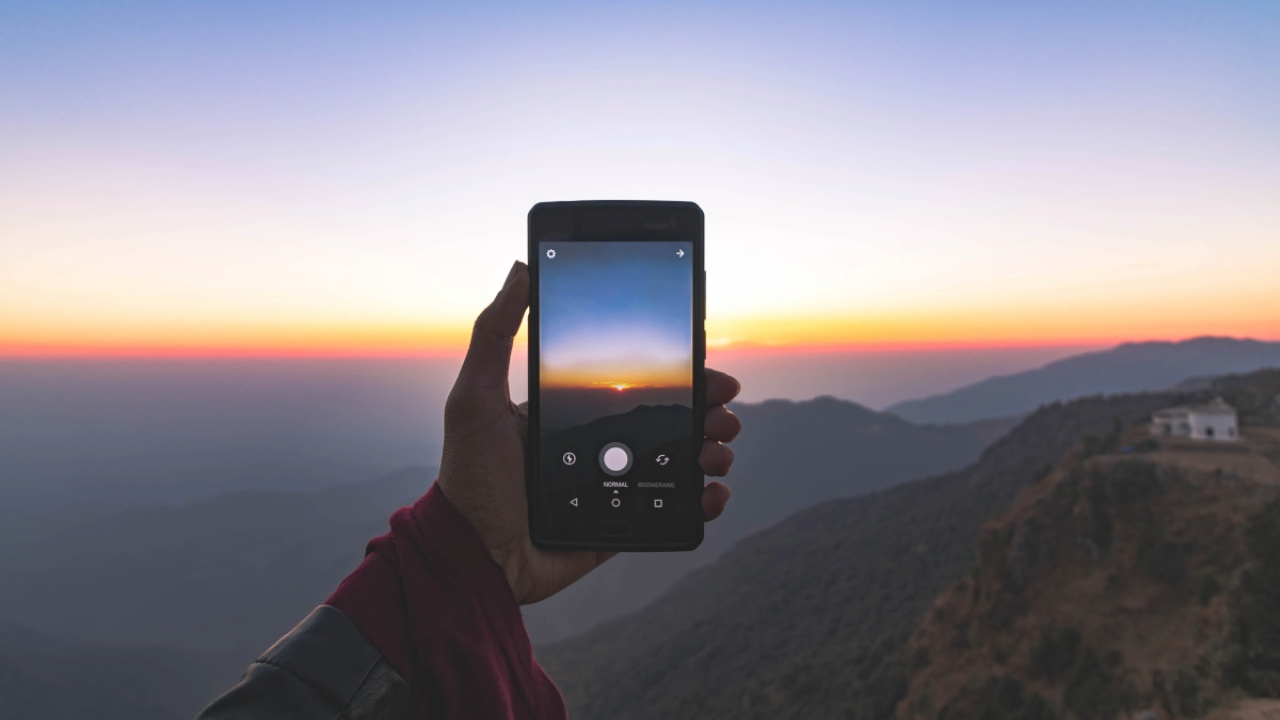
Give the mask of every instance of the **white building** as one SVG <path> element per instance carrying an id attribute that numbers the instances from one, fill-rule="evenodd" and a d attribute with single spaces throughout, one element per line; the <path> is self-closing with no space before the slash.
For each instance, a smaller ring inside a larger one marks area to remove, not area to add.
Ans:
<path id="1" fill-rule="evenodd" d="M 1232 442 L 1238 440 L 1238 423 L 1236 410 L 1219 397 L 1209 402 L 1197 405 L 1175 407 L 1161 410 L 1152 415 L 1152 433 L 1159 436 L 1186 437 L 1194 439 L 1225 442 Z"/>

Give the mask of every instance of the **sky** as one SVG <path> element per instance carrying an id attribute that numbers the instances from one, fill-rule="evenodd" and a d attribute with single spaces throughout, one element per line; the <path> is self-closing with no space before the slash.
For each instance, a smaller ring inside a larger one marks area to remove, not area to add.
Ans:
<path id="1" fill-rule="evenodd" d="M 641 387 L 686 387 L 691 383 L 693 358 L 693 248 L 689 242 L 595 242 L 563 243 L 542 241 L 538 248 L 547 257 L 539 259 L 540 363 L 539 381 L 542 387 L 609 388 L 620 391 Z"/>
<path id="2" fill-rule="evenodd" d="M 763 358 L 782 353 L 1103 346 L 1114 342 L 1217 334 L 1280 340 L 1280 5 L 1273 2 L 872 3 L 498 3 L 4 2 L 0 4 L 0 356 L 457 355 L 474 319 L 524 250 L 526 213 L 538 201 L 611 198 L 692 200 L 707 216 L 708 332 L 711 351 Z"/>

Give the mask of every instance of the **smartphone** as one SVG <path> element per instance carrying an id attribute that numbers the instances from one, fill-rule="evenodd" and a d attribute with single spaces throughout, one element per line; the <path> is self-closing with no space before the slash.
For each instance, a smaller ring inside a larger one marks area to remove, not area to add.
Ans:
<path id="1" fill-rule="evenodd" d="M 697 459 L 703 442 L 705 334 L 704 214 L 691 202 L 628 201 L 540 202 L 529 213 L 530 312 L 529 317 L 529 411 L 526 478 L 531 538 L 536 547 L 560 549 L 654 551 L 693 550 L 703 539 L 702 493 L 705 480 Z"/>

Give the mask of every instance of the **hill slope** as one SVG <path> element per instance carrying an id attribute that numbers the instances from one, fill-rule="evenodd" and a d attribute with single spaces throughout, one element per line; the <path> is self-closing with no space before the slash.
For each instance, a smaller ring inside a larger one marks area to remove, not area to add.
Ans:
<path id="1" fill-rule="evenodd" d="M 1175 343 L 1165 342 L 1128 343 L 1109 350 L 1069 357 L 1030 371 L 992 378 L 945 394 L 895 404 L 885 410 L 914 422 L 964 422 L 984 418 L 1025 414 L 1042 404 L 1096 394 L 1163 390 L 1190 378 L 1248 372 L 1267 367 L 1280 367 L 1280 342 L 1203 337 Z"/>
<path id="2" fill-rule="evenodd" d="M 857 496 L 914 479 L 958 468 L 976 459 L 984 448 L 1015 424 L 1009 419 L 962 425 L 917 426 L 853 403 L 826 397 L 803 402 L 773 401 L 757 404 L 735 404 L 733 408 L 743 422 L 743 431 L 734 445 L 736 460 L 729 481 L 734 492 L 728 512 L 708 527 L 705 542 L 695 553 L 622 554 L 555 597 L 524 609 L 526 625 L 536 644 L 568 637 L 599 622 L 638 609 L 667 590 L 675 580 L 693 568 L 707 564 L 742 537 L 777 522 L 800 509 L 834 498 Z"/>
<path id="3" fill-rule="evenodd" d="M 144 720 L 194 716 L 219 689 L 206 681 L 208 672 L 192 657 L 171 649 L 152 647 L 125 648 L 91 644 L 74 644 L 47 637 L 20 625 L 0 624 L 0 717 L 28 720 L 61 720 L 65 718 L 93 718 L 97 720 Z"/>
<path id="4" fill-rule="evenodd" d="M 162 645 L 230 657 L 222 680 L 232 682 L 251 660 L 320 603 L 361 560 L 367 540 L 386 531 L 388 515 L 425 491 L 434 478 L 434 469 L 411 468 L 378 479 L 313 493 L 257 492 L 233 493 L 178 507 L 153 507 L 97 516 L 49 517 L 5 524 L 0 531 L 0 615 L 60 637 L 122 645 Z"/>
<path id="5" fill-rule="evenodd" d="M 885 718 L 891 714 L 906 684 L 905 642 L 934 596 L 973 565 L 973 540 L 980 525 L 1037 480 L 1083 436 L 1107 434 L 1117 421 L 1127 424 L 1187 397 L 1160 394 L 1087 399 L 1044 407 L 986 450 L 976 463 L 963 470 L 899 486 L 864 497 L 823 503 L 744 540 L 713 564 L 690 573 L 661 598 L 635 614 L 605 624 L 579 638 L 542 649 L 538 654 L 565 694 L 574 718 Z"/>
<path id="6" fill-rule="evenodd" d="M 1241 444 L 1225 445 L 1150 437 L 1145 427 L 1135 428 L 1097 456 L 1077 452 L 981 531 L 978 567 L 937 599 L 910 642 L 913 671 L 907 697 L 898 707 L 898 718 L 1109 718 L 1139 714 L 1162 718 L 1198 717 L 1218 705 L 1226 717 L 1235 717 L 1234 704 L 1244 696 L 1280 697 L 1280 618 L 1276 614 L 1280 583 L 1280 427 L 1244 426 Z M 1272 701 L 1271 712 L 1280 712 L 1280 701 Z"/>

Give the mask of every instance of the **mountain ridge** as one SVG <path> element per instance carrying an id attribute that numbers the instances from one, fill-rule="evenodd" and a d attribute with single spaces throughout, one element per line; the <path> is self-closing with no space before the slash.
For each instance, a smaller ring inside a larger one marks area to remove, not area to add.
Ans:
<path id="1" fill-rule="evenodd" d="M 1196 377 L 1218 376 L 1280 366 L 1280 342 L 1212 336 L 1204 336 L 1176 342 L 1158 341 L 1124 343 L 1108 350 L 1070 356 L 1024 372 L 1000 375 L 945 393 L 894 404 L 884 410 L 916 423 L 974 421 L 982 418 L 1026 414 L 1042 404 L 1102 393 L 1151 392 L 1173 388 L 1177 384 Z"/>

